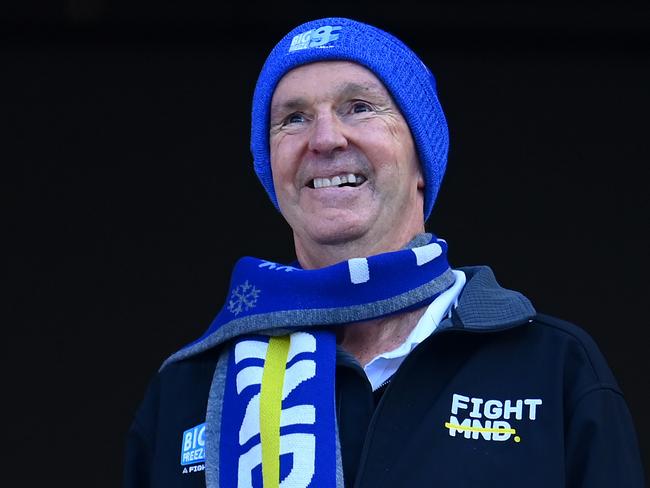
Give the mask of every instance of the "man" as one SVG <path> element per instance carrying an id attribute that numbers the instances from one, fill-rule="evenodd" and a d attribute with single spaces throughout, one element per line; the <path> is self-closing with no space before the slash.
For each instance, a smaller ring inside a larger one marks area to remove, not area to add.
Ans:
<path id="1" fill-rule="evenodd" d="M 251 146 L 258 178 L 293 231 L 297 262 L 287 265 L 246 257 L 236 264 L 224 307 L 203 336 L 171 356 L 153 380 L 128 435 L 125 486 L 296 487 L 460 486 L 595 487 L 643 487 L 643 474 L 632 420 L 613 375 L 591 338 L 577 326 L 537 313 L 527 297 L 499 287 L 489 267 L 451 269 L 446 259 L 447 243 L 424 231 L 445 170 L 448 142 L 447 128 L 431 73 L 410 49 L 387 32 L 349 19 L 331 18 L 305 23 L 286 35 L 271 52 L 258 79 L 253 102 Z"/>

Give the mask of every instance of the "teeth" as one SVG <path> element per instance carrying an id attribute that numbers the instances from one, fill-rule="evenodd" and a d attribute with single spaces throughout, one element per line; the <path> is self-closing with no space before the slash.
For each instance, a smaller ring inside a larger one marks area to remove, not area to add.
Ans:
<path id="1" fill-rule="evenodd" d="M 348 183 L 355 184 L 360 184 L 364 182 L 365 178 L 361 175 L 356 175 L 351 173 L 346 175 L 338 175 L 331 178 L 315 178 L 313 181 L 313 188 L 325 188 L 333 186 L 337 186 Z"/>

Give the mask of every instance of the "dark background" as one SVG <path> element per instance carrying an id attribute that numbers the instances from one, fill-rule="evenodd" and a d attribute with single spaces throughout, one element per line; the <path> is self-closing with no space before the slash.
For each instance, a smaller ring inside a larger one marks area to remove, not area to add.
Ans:
<path id="1" fill-rule="evenodd" d="M 579 323 L 597 340 L 620 383 L 636 422 L 646 468 L 650 463 L 650 431 L 646 342 L 648 287 L 648 119 L 650 112 L 650 10 L 647 3 L 514 3 L 466 2 L 328 3 L 315 8 L 306 3 L 124 2 L 103 0 L 4 3 L 0 12 L 0 81 L 2 194 L 7 216 L 3 221 L 4 263 L 7 280 L 4 361 L 6 447 L 4 478 L 20 480 L 9 486 L 120 486 L 124 435 L 149 379 L 168 355 L 203 332 L 222 305 L 232 264 L 243 254 L 287 262 L 293 258 L 291 235 L 253 174 L 248 145 L 250 102 L 256 76 L 269 50 L 281 36 L 303 20 L 341 14 L 376 24 L 404 39 L 432 67 L 450 127 L 451 145 L 447 175 L 427 227 L 449 242 L 452 265 L 490 264 L 503 286 L 522 290 L 540 310 Z"/>

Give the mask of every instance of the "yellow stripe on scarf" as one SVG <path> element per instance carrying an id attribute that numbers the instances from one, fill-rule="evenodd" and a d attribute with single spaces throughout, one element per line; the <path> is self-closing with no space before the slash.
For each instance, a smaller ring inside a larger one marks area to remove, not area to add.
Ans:
<path id="1" fill-rule="evenodd" d="M 260 429 L 262 453 L 262 472 L 264 488 L 279 488 L 280 464 L 279 460 L 280 448 L 280 423 L 282 394 L 288 354 L 290 343 L 290 335 L 280 337 L 271 337 L 267 351 L 262 378 L 260 400 Z"/>

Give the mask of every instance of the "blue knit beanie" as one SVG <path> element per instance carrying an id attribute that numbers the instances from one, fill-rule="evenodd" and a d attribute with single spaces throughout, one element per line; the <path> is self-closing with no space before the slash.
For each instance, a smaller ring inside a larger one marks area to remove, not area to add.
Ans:
<path id="1" fill-rule="evenodd" d="M 436 93 L 435 79 L 430 71 L 410 48 L 394 36 L 373 26 L 345 18 L 326 18 L 302 24 L 291 31 L 273 48 L 262 69 L 255 88 L 252 111 L 251 150 L 257 175 L 276 208 L 280 209 L 274 189 L 270 160 L 269 136 L 270 106 L 274 91 L 281 78 L 290 70 L 304 64 L 328 60 L 344 60 L 356 62 L 370 70 L 381 80 L 392 95 L 407 122 L 416 145 L 425 180 L 424 216 L 426 221 L 430 215 L 445 171 L 449 141 L 447 123 Z"/>

